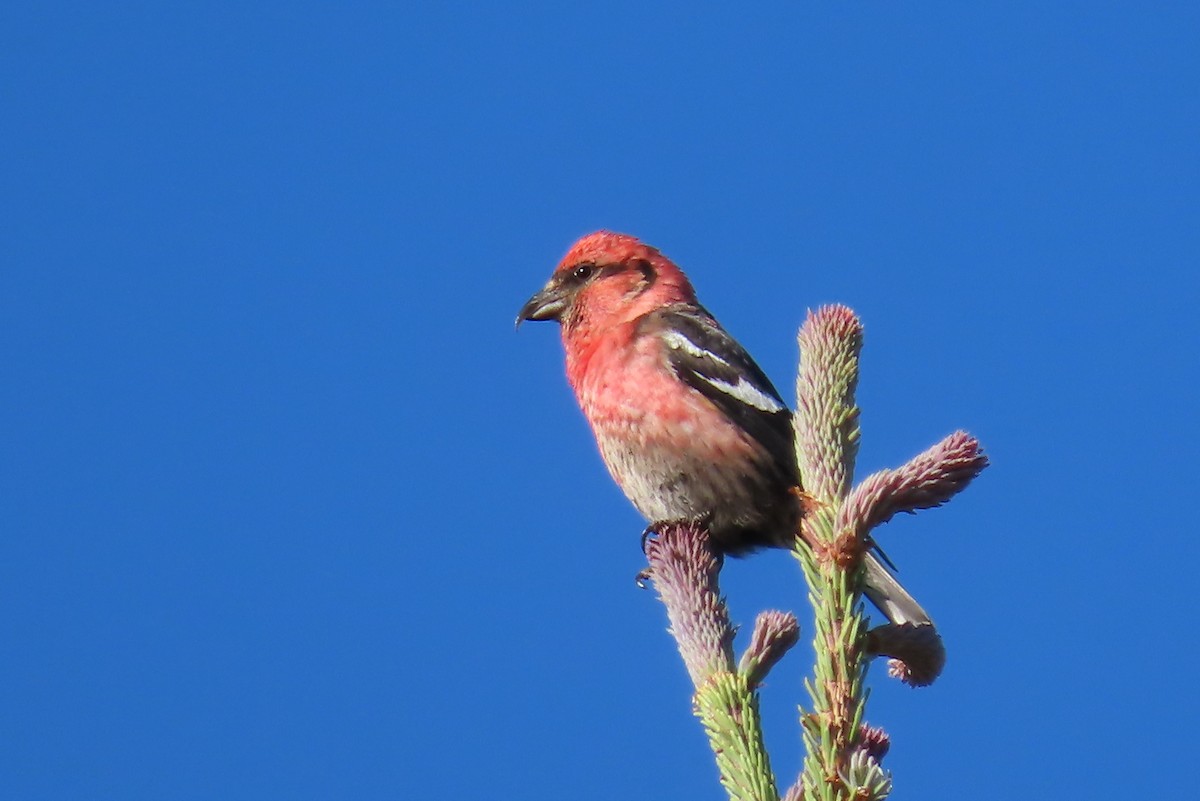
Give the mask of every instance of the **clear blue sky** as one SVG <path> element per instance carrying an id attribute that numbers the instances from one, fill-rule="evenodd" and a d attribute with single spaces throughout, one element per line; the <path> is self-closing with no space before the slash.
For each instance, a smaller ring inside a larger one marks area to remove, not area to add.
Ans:
<path id="1" fill-rule="evenodd" d="M 513 316 L 575 237 L 600 226 L 638 234 L 689 271 L 703 299 L 791 398 L 797 327 L 808 307 L 843 301 L 866 320 L 861 473 L 897 464 L 959 426 L 982 438 L 994 466 L 950 507 L 891 523 L 880 538 L 945 634 L 950 660 L 939 684 L 916 692 L 873 672 L 868 719 L 892 732 L 896 798 L 1184 797 L 1195 790 L 1189 738 L 1195 723 L 1195 503 L 1200 191 L 1200 14 L 1192 3 L 951 3 L 581 4 L 277 4 L 9 4 L 0 14 L 0 791 L 6 799 L 722 798 L 710 754 L 689 707 L 689 686 L 654 595 L 634 588 L 641 521 L 609 481 L 563 379 L 557 332 L 547 323 L 512 332 Z M 729 564 L 724 581 L 738 622 L 767 606 L 795 609 L 812 637 L 799 571 L 782 553 Z M 775 670 L 763 697 L 770 745 L 785 785 L 800 766 L 795 713 L 810 655 L 800 647 Z"/>

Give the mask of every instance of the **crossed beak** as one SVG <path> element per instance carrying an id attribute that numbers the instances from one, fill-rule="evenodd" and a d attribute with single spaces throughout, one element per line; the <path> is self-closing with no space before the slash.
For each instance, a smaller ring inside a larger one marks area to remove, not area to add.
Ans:
<path id="1" fill-rule="evenodd" d="M 552 281 L 531 297 L 524 305 L 519 312 L 515 324 L 518 330 L 523 321 L 559 320 L 567 305 L 567 293 L 561 285 Z"/>

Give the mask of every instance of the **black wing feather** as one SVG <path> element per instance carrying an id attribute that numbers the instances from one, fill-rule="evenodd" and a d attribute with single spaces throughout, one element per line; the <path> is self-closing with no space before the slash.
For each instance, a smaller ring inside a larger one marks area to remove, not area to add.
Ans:
<path id="1" fill-rule="evenodd" d="M 646 322 L 667 344 L 668 363 L 679 378 L 709 399 L 734 423 L 762 445 L 782 474 L 780 478 L 789 483 L 795 480 L 795 458 L 791 413 L 770 380 L 740 344 L 735 340 L 702 308 L 687 306 L 669 306 L 650 314 Z M 741 382 L 778 405 L 776 409 L 761 408 L 737 397 L 719 386 L 738 387 Z"/>

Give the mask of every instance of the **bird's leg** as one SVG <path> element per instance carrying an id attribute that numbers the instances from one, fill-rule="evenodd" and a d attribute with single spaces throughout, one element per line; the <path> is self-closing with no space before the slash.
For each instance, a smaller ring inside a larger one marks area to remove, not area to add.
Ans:
<path id="1" fill-rule="evenodd" d="M 663 530 L 674 527 L 689 526 L 707 530 L 713 516 L 713 512 L 706 512 L 691 518 L 681 518 L 673 520 L 663 520 L 651 522 L 643 531 L 640 538 L 640 546 L 644 554 L 648 555 L 647 550 L 649 541 L 655 537 Z"/>
<path id="2" fill-rule="evenodd" d="M 688 526 L 707 530 L 712 517 L 712 513 L 705 513 L 692 518 L 683 518 L 676 520 L 655 521 L 646 526 L 640 536 L 640 546 L 643 554 L 649 556 L 648 549 L 649 545 L 662 531 L 673 527 Z M 644 589 L 647 582 L 653 579 L 651 568 L 646 568 L 636 573 L 635 582 L 639 587 Z M 719 566 L 723 564 L 724 554 L 718 551 L 715 554 Z"/>
<path id="3" fill-rule="evenodd" d="M 644 528 L 640 538 L 640 547 L 644 555 L 648 556 L 648 545 L 652 538 L 656 537 L 664 524 L 660 522 L 652 522 Z M 645 589 L 648 583 L 653 577 L 653 573 L 651 568 L 647 567 L 639 571 L 635 576 L 635 582 L 640 589 Z"/>

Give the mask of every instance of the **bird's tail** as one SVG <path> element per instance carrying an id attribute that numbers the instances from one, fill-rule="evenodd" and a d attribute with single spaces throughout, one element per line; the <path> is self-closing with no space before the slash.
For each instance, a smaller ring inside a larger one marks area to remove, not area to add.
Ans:
<path id="1" fill-rule="evenodd" d="M 917 625 L 933 624 L 928 614 L 891 573 L 880 562 L 874 553 L 868 553 L 865 557 L 865 586 L 864 591 L 869 600 L 893 623 L 898 624 L 911 623 Z"/>

